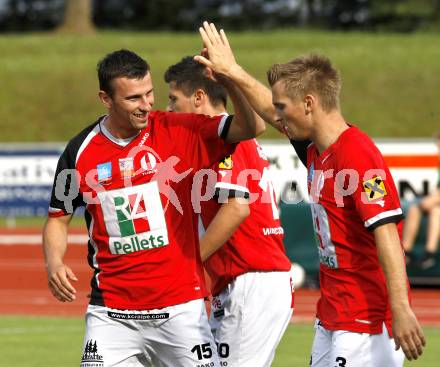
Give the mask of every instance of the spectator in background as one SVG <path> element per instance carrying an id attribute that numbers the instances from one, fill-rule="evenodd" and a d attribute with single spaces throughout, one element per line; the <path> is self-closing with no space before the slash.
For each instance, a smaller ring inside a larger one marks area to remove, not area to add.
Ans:
<path id="1" fill-rule="evenodd" d="M 423 256 L 414 265 L 424 270 L 428 269 L 436 265 L 436 253 L 438 248 L 440 237 L 440 164 L 439 167 L 439 175 L 436 190 L 432 193 L 409 207 L 403 233 L 403 242 L 406 253 L 407 265 L 414 264 L 414 259 L 413 248 L 420 226 L 422 215 L 427 215 L 427 225 L 426 242 Z M 436 136 L 440 161 L 440 132 Z"/>

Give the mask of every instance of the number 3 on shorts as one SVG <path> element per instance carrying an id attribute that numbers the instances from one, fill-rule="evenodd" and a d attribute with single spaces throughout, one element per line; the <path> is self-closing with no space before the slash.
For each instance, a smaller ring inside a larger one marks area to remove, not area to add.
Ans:
<path id="1" fill-rule="evenodd" d="M 342 357 L 337 357 L 335 362 L 339 364 L 338 365 L 334 367 L 345 367 L 346 365 L 346 359 Z"/>

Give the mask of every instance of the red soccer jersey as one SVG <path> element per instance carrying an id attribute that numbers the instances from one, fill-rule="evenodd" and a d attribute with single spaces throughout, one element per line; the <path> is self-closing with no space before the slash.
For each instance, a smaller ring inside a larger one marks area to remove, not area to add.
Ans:
<path id="1" fill-rule="evenodd" d="M 90 236 L 88 262 L 94 270 L 91 303 L 117 309 L 144 310 L 166 307 L 206 296 L 203 280 L 200 276 L 202 270 L 197 232 L 197 218 L 191 206 L 191 190 L 194 171 L 211 165 L 233 151 L 235 145 L 226 145 L 219 136 L 225 124 L 229 125 L 231 118 L 221 117 L 210 118 L 202 115 L 168 113 L 155 111 L 150 113 L 148 126 L 132 141 L 124 147 L 112 142 L 101 130 L 102 119 L 85 130 L 69 142 L 59 161 L 49 212 L 50 216 L 68 215 L 79 205 L 86 205 L 85 215 Z M 67 175 L 65 169 L 76 169 L 75 176 Z M 66 193 L 65 186 L 70 187 L 70 192 Z"/>
<path id="2" fill-rule="evenodd" d="M 373 231 L 377 226 L 391 222 L 400 223 L 403 216 L 394 182 L 381 154 L 369 137 L 355 127 L 350 127 L 323 153 L 319 154 L 315 145 L 310 145 L 307 152 L 308 182 L 315 232 L 320 261 L 320 274 L 321 296 L 317 308 L 317 316 L 328 330 L 344 330 L 376 334 L 382 332 L 382 323 L 385 322 L 391 334 L 391 315 L 385 277 L 379 262 Z M 405 256 L 403 252 L 394 256 Z"/>
<path id="3" fill-rule="evenodd" d="M 253 271 L 289 271 L 291 264 L 285 253 L 283 242 L 283 229 L 280 224 L 277 204 L 273 187 L 268 170 L 269 165 L 266 156 L 256 140 L 252 139 L 240 143 L 233 154 L 214 167 L 218 173 L 216 186 L 216 193 L 219 201 L 226 197 L 249 197 L 250 214 L 223 246 L 205 261 L 204 266 L 212 281 L 212 293 L 215 297 L 232 281 L 239 275 Z M 201 216 L 204 227 L 207 228 L 222 204 L 213 199 L 202 203 Z"/>

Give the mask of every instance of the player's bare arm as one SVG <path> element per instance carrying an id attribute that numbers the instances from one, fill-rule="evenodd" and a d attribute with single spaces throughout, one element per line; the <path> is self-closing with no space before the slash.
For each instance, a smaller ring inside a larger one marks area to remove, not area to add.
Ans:
<path id="1" fill-rule="evenodd" d="M 396 350 L 401 347 L 407 359 L 410 360 L 417 359 L 423 352 L 423 346 L 425 346 L 425 337 L 417 319 L 410 306 L 408 298 L 407 280 L 403 254 L 397 229 L 395 223 L 390 223 L 378 227 L 374 230 L 374 234 L 380 262 L 386 278 L 392 312 L 393 322 L 393 332 L 396 345 Z"/>
<path id="2" fill-rule="evenodd" d="M 63 263 L 63 258 L 67 248 L 67 238 L 68 226 L 73 215 L 48 218 L 43 229 L 43 245 L 45 261 L 48 278 L 48 286 L 55 298 L 63 302 L 70 302 L 75 300 L 76 289 L 72 286 L 71 281 L 77 281 L 77 278 L 71 269 Z"/>
<path id="3" fill-rule="evenodd" d="M 228 54 L 225 50 L 230 49 L 227 38 L 222 37 L 218 32 L 213 23 L 209 24 L 205 21 L 200 29 L 200 33 L 205 47 L 204 56 L 197 56 L 195 59 L 211 69 L 215 76 L 219 76 L 218 81 L 224 85 L 227 90 L 234 107 L 234 119 L 227 136 L 226 141 L 230 143 L 249 139 L 262 134 L 265 130 L 265 124 L 263 120 L 252 108 L 236 84 L 229 79 L 226 73 L 221 72 L 221 67 L 216 69 L 212 67 L 216 62 L 220 63 L 224 53 L 225 59 L 231 56 L 232 60 L 222 63 L 226 65 L 230 62 L 235 62 L 232 52 Z"/>
<path id="4" fill-rule="evenodd" d="M 222 205 L 212 221 L 209 225 L 204 235 L 200 240 L 200 250 L 202 261 L 206 260 L 222 246 L 233 234 L 240 225 L 249 215 L 250 211 L 247 199 L 241 198 L 229 198 L 227 202 Z"/>
<path id="5" fill-rule="evenodd" d="M 237 63 L 224 30 L 217 31 L 214 24 L 205 22 L 199 30 L 205 45 L 209 44 L 209 58 L 202 56 L 196 56 L 195 59 L 210 68 L 217 74 L 226 76 L 229 79 L 238 87 L 251 106 L 258 114 L 262 119 L 270 124 L 280 131 L 282 131 L 280 123 L 275 119 L 275 110 L 272 101 L 272 95 L 270 90 L 260 82 L 249 74 Z"/>

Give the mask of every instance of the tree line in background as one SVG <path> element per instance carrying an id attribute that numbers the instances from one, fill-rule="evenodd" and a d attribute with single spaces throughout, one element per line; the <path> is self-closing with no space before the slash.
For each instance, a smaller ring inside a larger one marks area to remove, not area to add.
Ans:
<path id="1" fill-rule="evenodd" d="M 254 29 L 258 30 L 288 27 L 298 27 L 324 29 L 409 32 L 420 30 L 440 30 L 440 0 L 123 0 L 0 0 L 0 31 L 16 32 L 42 30 L 59 30 L 64 32 L 89 33 L 96 29 L 157 30 L 191 31 L 205 19 L 213 21 L 230 30 Z"/>

